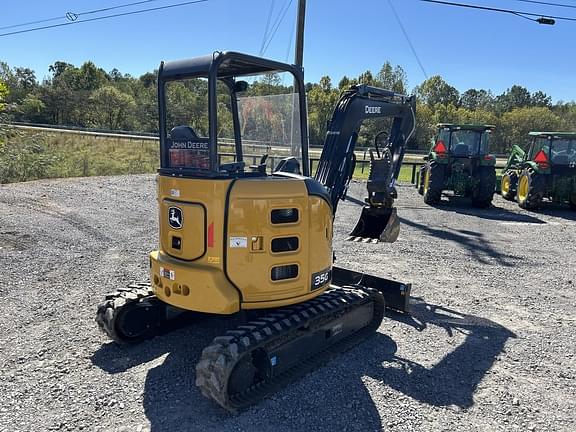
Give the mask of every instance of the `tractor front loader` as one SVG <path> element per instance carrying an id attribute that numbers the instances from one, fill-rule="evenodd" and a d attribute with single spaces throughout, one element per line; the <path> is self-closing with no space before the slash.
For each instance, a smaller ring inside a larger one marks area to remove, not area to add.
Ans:
<path id="1" fill-rule="evenodd" d="M 558 203 L 568 203 L 572 209 L 576 211 L 576 132 L 529 132 L 530 144 L 526 152 L 519 147 L 515 145 L 502 172 L 501 193 L 504 198 L 511 200 L 515 198 L 521 208 L 534 209 L 539 208 L 545 199 Z"/>
<path id="2" fill-rule="evenodd" d="M 525 158 L 526 153 L 522 148 L 517 145 L 513 145 L 511 152 L 505 165 L 501 172 L 500 187 L 501 196 L 507 200 L 515 200 L 518 181 L 518 176 L 521 171 L 521 166 Z"/>
<path id="3" fill-rule="evenodd" d="M 255 403 L 339 353 L 366 339 L 379 328 L 386 308 L 407 312 L 411 285 L 333 265 L 333 221 L 338 201 L 343 198 L 351 173 L 359 119 L 338 108 L 314 179 L 310 175 L 304 78 L 302 68 L 236 52 L 216 52 L 203 58 L 161 63 L 158 74 L 160 165 L 158 173 L 159 248 L 149 254 L 150 282 L 131 285 L 107 296 L 97 309 L 96 320 L 102 330 L 117 343 L 136 343 L 165 331 L 175 317 L 185 311 L 234 316 L 243 321 L 242 325 L 231 324 L 231 328 L 205 348 L 196 367 L 196 384 L 202 393 L 232 413 Z M 391 148 L 409 137 L 402 132 L 407 110 L 413 118 L 413 98 L 358 85 L 350 90 L 341 103 L 354 105 L 352 112 L 362 112 L 362 117 L 385 113 L 394 117 L 399 130 L 391 133 Z M 295 86 L 282 95 L 257 79 L 251 85 L 245 80 L 287 72 Z M 271 148 L 291 154 L 274 167 L 267 165 L 266 152 Z M 388 172 L 382 193 L 389 194 L 391 176 Z M 261 157 L 259 164 L 248 165 L 245 161 Z M 183 100 L 191 103 L 184 110 Z M 192 97 L 181 97 L 189 91 Z"/>

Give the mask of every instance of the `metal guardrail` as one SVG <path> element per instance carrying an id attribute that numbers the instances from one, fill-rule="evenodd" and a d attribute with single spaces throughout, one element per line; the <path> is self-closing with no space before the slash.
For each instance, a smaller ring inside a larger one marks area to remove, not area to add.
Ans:
<path id="1" fill-rule="evenodd" d="M 33 129 L 58 132 L 92 136 L 97 136 L 105 138 L 116 138 L 149 140 L 151 141 L 158 140 L 158 134 L 154 133 L 133 131 L 113 130 L 98 128 L 88 128 L 75 126 L 59 125 L 43 124 L 27 122 L 10 122 L 0 124 L 0 126 L 8 126 L 20 128 Z M 243 139 L 243 142 L 254 148 L 270 148 L 276 146 L 281 147 L 280 143 L 270 143 L 262 144 L 257 141 Z M 427 154 L 428 150 L 419 150 L 415 149 L 409 152 L 413 154 L 422 155 Z M 311 145 L 308 147 L 312 150 L 321 151 L 323 145 Z M 357 147 L 357 152 L 366 152 L 368 148 L 362 147 Z M 233 143 L 234 139 L 218 138 L 227 143 Z"/>
<path id="2" fill-rule="evenodd" d="M 70 126 L 39 124 L 23 122 L 11 122 L 2 124 L 0 126 L 35 129 L 40 130 L 53 131 L 106 138 L 129 139 L 151 141 L 158 141 L 158 134 L 142 132 L 124 131 L 113 131 L 95 128 L 85 128 Z M 403 161 L 402 166 L 411 166 L 411 183 L 417 185 L 418 183 L 418 168 L 425 163 L 423 156 L 429 152 L 425 150 L 410 150 L 410 154 L 404 155 L 409 157 L 412 155 L 418 156 L 422 155 L 421 161 Z M 355 164 L 360 165 L 362 174 L 371 161 L 366 158 L 368 153 L 368 148 L 357 148 L 357 153 L 362 153 L 362 159 L 357 159 Z M 250 140 L 243 140 L 248 146 L 254 149 L 258 148 L 263 148 L 269 151 L 274 150 L 273 146 Z M 270 155 L 268 161 L 271 167 L 276 166 L 276 160 L 286 157 L 286 155 Z M 223 157 L 228 157 L 235 161 L 235 153 L 223 152 L 218 152 L 219 162 L 220 164 Z M 245 154 L 244 157 L 252 161 L 252 165 L 256 165 L 261 157 L 261 155 Z M 314 164 L 318 162 L 320 158 L 310 157 L 310 172 L 313 172 Z M 231 139 L 221 139 L 224 145 L 232 145 L 235 141 Z M 310 146 L 311 149 L 322 150 L 322 146 Z M 497 163 L 495 168 L 504 168 L 504 163 Z M 505 158 L 507 155 L 496 155 L 497 158 Z"/>
<path id="3" fill-rule="evenodd" d="M 74 126 L 42 124 L 26 122 L 11 122 L 0 124 L 0 126 L 8 126 L 46 130 L 50 130 L 61 131 L 63 134 L 68 132 L 73 133 L 112 138 L 124 138 L 131 139 L 154 140 L 158 139 L 157 133 L 118 130 L 113 130 L 97 128 L 87 128 Z M 262 144 L 258 141 L 242 139 L 244 142 L 255 148 L 270 148 L 279 143 L 270 143 Z M 409 149 L 410 154 L 417 155 L 425 155 L 430 151 L 427 149 Z M 356 147 L 356 153 L 364 152 L 364 154 L 368 151 L 368 147 Z M 313 144 L 309 146 L 310 149 L 320 151 L 323 145 L 317 145 Z M 496 159 L 507 159 L 509 155 L 503 154 L 495 154 Z M 234 139 L 218 138 L 233 144 Z"/>

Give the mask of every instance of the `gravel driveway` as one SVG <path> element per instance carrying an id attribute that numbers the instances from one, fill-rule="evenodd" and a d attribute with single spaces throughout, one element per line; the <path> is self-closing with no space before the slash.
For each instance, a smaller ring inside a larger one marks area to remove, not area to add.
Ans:
<path id="1" fill-rule="evenodd" d="M 363 199 L 365 184 L 353 183 L 349 191 L 354 200 L 341 203 L 335 225 L 335 247 L 338 265 L 413 283 L 412 316 L 391 316 L 385 320 L 376 336 L 255 407 L 234 417 L 201 396 L 194 386 L 194 367 L 203 346 L 227 327 L 224 319 L 204 318 L 193 325 L 128 349 L 109 343 L 94 324 L 95 307 L 105 293 L 129 281 L 147 279 L 147 252 L 157 246 L 155 181 L 152 175 L 42 181 L 0 186 L 0 413 L 0 431 L 86 430 L 95 431 L 370 431 L 374 430 L 407 431 L 574 431 L 576 427 L 576 212 L 553 205 L 538 213 L 525 211 L 497 196 L 490 210 L 471 210 L 464 201 L 446 200 L 436 208 L 425 206 L 413 187 L 400 186 L 398 204 L 403 230 L 395 244 L 360 244 L 343 241 L 360 214 L 358 199 Z"/>

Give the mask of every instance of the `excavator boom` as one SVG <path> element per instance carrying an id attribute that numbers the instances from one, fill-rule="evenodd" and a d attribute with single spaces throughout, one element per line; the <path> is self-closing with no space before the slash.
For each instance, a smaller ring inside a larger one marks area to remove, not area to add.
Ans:
<path id="1" fill-rule="evenodd" d="M 346 197 L 347 189 L 355 168 L 355 150 L 360 128 L 364 120 L 378 118 L 392 118 L 392 124 L 389 132 L 383 131 L 375 137 L 376 155 L 370 150 L 370 172 L 367 185 L 368 195 L 359 220 L 349 238 L 351 240 L 394 242 L 399 235 L 399 222 L 393 204 L 396 197 L 395 182 L 399 175 L 405 151 L 406 144 L 414 132 L 415 124 L 415 98 L 367 85 L 357 85 L 342 93 L 332 115 L 316 173 L 314 178 L 326 187 L 330 195 L 333 211 L 336 212 L 338 202 Z M 388 137 L 381 149 L 376 141 L 384 132 Z"/>

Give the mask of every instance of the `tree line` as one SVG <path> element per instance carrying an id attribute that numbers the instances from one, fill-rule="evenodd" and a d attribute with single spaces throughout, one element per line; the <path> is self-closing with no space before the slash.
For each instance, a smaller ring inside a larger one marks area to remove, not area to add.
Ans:
<path id="1" fill-rule="evenodd" d="M 62 61 L 58 61 L 49 67 L 50 76 L 40 81 L 33 70 L 23 67 L 10 67 L 6 62 L 0 62 L 0 112 L 10 120 L 48 124 L 148 132 L 155 133 L 158 127 L 157 115 L 156 70 L 137 77 L 122 73 L 116 69 L 107 72 L 89 61 L 79 67 Z M 538 130 L 576 130 L 576 102 L 554 102 L 542 91 L 531 92 L 520 85 L 513 85 L 499 96 L 486 89 L 469 89 L 461 93 L 438 75 L 427 79 L 412 90 L 417 96 L 417 125 L 415 135 L 409 146 L 413 149 L 427 149 L 434 134 L 435 124 L 442 122 L 494 124 L 497 128 L 492 139 L 492 152 L 506 153 L 513 144 L 526 145 L 528 132 Z M 407 75 L 401 66 L 385 62 L 378 72 L 367 71 L 356 77 L 343 77 L 335 86 L 329 76 L 322 77 L 319 82 L 306 84 L 309 115 L 310 145 L 322 145 L 325 136 L 327 124 L 340 93 L 352 84 L 363 83 L 384 88 L 405 94 L 409 92 Z M 182 85 L 175 88 L 171 96 L 176 104 L 175 112 L 183 113 L 201 109 L 194 85 Z M 253 84 L 251 94 L 281 93 L 291 90 L 290 86 L 284 86 L 272 75 Z"/>

